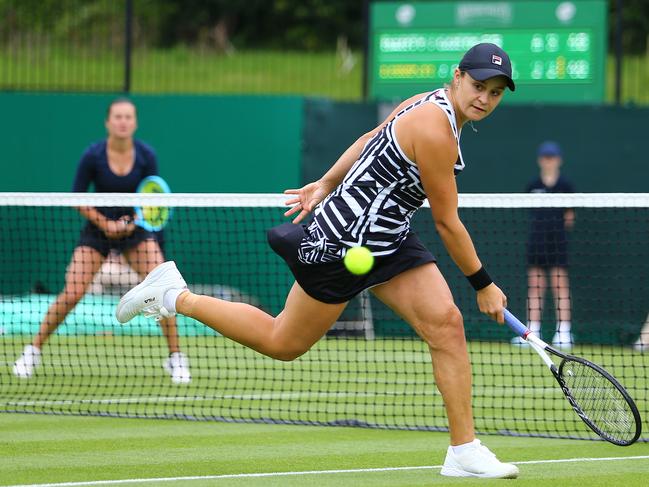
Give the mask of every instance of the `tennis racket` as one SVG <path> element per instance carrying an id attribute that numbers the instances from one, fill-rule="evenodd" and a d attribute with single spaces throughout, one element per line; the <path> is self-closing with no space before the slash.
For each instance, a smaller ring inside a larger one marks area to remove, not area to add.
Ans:
<path id="1" fill-rule="evenodd" d="M 160 206 L 137 206 L 134 208 L 136 216 L 134 223 L 139 226 L 148 231 L 155 232 L 162 230 L 170 220 L 173 212 L 173 208 Z M 149 176 L 142 179 L 137 188 L 137 193 L 171 193 L 170 189 L 165 180 L 158 176 Z"/>
<path id="2" fill-rule="evenodd" d="M 620 446 L 628 446 L 635 442 L 641 434 L 641 419 L 636 404 L 622 385 L 608 372 L 600 366 L 585 359 L 563 353 L 550 346 L 535 335 L 509 311 L 505 310 L 505 322 L 513 331 L 527 341 L 549 368 L 560 386 L 569 403 L 580 418 L 596 433 L 603 439 Z M 561 359 L 558 368 L 546 352 Z"/>

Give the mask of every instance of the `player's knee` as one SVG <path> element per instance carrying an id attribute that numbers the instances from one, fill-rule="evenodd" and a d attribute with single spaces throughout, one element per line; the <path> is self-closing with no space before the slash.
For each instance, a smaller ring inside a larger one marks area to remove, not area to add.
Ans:
<path id="1" fill-rule="evenodd" d="M 292 361 L 298 358 L 308 351 L 309 348 L 300 343 L 280 340 L 275 340 L 268 349 L 266 354 L 272 358 L 282 361 Z"/>
<path id="2" fill-rule="evenodd" d="M 455 304 L 450 303 L 442 312 L 435 316 L 429 318 L 424 326 L 424 340 L 433 348 L 437 348 L 454 345 L 459 340 L 464 340 L 463 318 L 461 312 Z"/>
<path id="3" fill-rule="evenodd" d="M 273 357 L 277 360 L 288 362 L 295 360 L 304 354 L 307 350 L 278 350 Z"/>
<path id="4" fill-rule="evenodd" d="M 459 334 L 463 335 L 463 318 L 461 313 L 459 309 L 455 304 L 450 304 L 441 317 L 440 321 L 440 325 L 446 333 Z"/>

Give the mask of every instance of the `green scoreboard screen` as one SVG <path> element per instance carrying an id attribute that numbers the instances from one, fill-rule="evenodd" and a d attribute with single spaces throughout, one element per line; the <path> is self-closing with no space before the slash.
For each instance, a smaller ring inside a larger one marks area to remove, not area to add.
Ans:
<path id="1" fill-rule="evenodd" d="M 435 89 L 449 81 L 464 52 L 476 43 L 491 42 L 500 46 L 510 55 L 517 89 L 515 94 L 506 96 L 504 101 L 512 103 L 598 103 L 604 101 L 607 22 L 607 0 L 575 0 L 569 1 L 541 0 L 473 1 L 377 2 L 370 3 L 369 37 L 368 92 L 370 98 L 382 100 L 404 99 L 416 93 Z"/>

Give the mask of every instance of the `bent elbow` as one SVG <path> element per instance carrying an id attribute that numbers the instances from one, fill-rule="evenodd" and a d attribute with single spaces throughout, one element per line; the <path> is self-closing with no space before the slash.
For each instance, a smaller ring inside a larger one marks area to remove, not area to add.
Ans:
<path id="1" fill-rule="evenodd" d="M 452 232 L 452 223 L 449 221 L 445 219 L 435 219 L 434 222 L 437 231 L 440 236 L 443 236 Z"/>

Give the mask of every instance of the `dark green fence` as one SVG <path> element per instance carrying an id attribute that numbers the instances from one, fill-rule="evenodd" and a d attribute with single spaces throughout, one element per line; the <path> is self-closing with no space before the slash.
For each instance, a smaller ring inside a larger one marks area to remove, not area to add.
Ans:
<path id="1" fill-rule="evenodd" d="M 299 183 L 304 99 L 293 97 L 244 97 L 143 95 L 132 98 L 138 107 L 139 128 L 136 136 L 152 145 L 157 152 L 161 175 L 167 179 L 173 192 L 280 192 Z M 0 93 L 0 106 L 13 116 L 0 118 L 0 141 L 3 147 L 3 177 L 0 183 L 0 191 L 70 191 L 79 159 L 84 150 L 91 142 L 105 138 L 104 117 L 111 96 L 91 94 L 81 95 Z"/>

